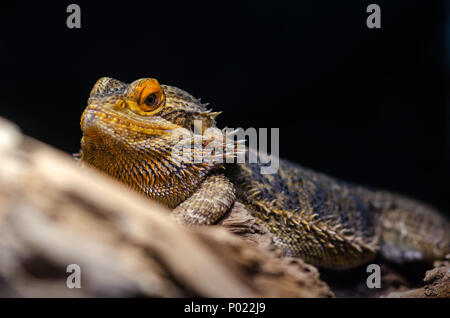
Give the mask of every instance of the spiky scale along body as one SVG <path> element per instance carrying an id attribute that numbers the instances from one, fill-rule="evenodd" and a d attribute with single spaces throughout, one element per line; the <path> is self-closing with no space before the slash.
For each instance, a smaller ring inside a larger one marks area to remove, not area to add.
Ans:
<path id="1" fill-rule="evenodd" d="M 222 217 L 237 199 L 244 203 L 261 225 L 273 234 L 273 242 L 288 255 L 299 256 L 316 265 L 334 269 L 346 269 L 366 262 L 374 257 L 379 250 L 388 258 L 397 262 L 420 260 L 430 261 L 443 257 L 450 252 L 450 230 L 448 222 L 434 210 L 420 203 L 393 194 L 368 189 L 329 177 L 281 159 L 279 170 L 273 174 L 261 174 L 260 164 L 252 163 L 222 165 L 209 160 L 198 162 L 187 162 L 176 156 L 172 151 L 176 144 L 175 131 L 180 128 L 192 132 L 199 120 L 202 124 L 201 141 L 205 147 L 218 141 L 203 128 L 214 128 L 216 114 L 206 110 L 204 105 L 189 94 L 177 88 L 163 85 L 152 79 L 142 79 L 129 84 L 108 78 L 101 78 L 94 87 L 81 121 L 83 133 L 81 160 L 105 172 L 151 198 L 159 201 L 173 209 L 172 216 L 180 222 L 190 224 L 212 224 Z M 215 156 L 201 148 L 199 155 L 207 158 Z"/>

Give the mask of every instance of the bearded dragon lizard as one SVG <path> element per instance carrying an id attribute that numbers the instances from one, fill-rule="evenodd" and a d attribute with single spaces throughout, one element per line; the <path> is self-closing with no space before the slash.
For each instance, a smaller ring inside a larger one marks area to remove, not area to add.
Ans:
<path id="1" fill-rule="evenodd" d="M 173 151 L 177 139 L 172 137 L 179 128 L 192 132 L 199 120 L 203 127 L 200 133 L 203 145 L 213 142 L 204 129 L 216 127 L 217 112 L 211 112 L 196 97 L 176 87 L 159 84 L 157 80 L 150 78 L 139 79 L 129 84 L 110 78 L 100 78 L 91 91 L 87 106 L 81 118 L 82 137 L 80 158 L 82 162 L 97 168 L 150 198 L 158 201 L 172 209 L 172 216 L 182 224 L 215 224 L 231 207 L 236 200 L 243 203 L 260 225 L 273 234 L 273 243 L 287 255 L 300 257 L 312 264 L 331 269 L 347 269 L 369 261 L 379 252 L 388 259 L 399 263 L 411 261 L 431 261 L 445 257 L 450 251 L 450 227 L 448 221 L 431 207 L 399 195 L 367 188 L 330 177 L 285 160 L 280 160 L 278 172 L 271 174 L 261 174 L 260 163 L 242 163 L 222 164 L 209 159 L 198 162 L 181 160 Z M 217 155 L 200 150 L 195 150 L 207 158 Z"/>

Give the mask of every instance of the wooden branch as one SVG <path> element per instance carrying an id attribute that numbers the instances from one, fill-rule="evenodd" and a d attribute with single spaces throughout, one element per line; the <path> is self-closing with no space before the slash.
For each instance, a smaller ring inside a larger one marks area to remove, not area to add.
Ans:
<path id="1" fill-rule="evenodd" d="M 424 280 L 425 284 L 423 287 L 412 289 L 406 289 L 404 290 L 391 292 L 383 297 L 398 298 L 450 298 L 450 261 L 444 261 L 442 262 L 438 262 L 434 268 L 426 272 Z"/>
<path id="2" fill-rule="evenodd" d="M 11 123 L 0 120 L 0 296 L 78 297 L 113 296 L 147 296 L 168 297 L 191 296 L 216 297 L 328 297 L 333 295 L 327 285 L 321 281 L 317 269 L 298 259 L 280 258 L 275 251 L 269 249 L 270 236 L 259 227 L 242 205 L 237 204 L 219 226 L 187 229 L 170 221 L 168 210 L 90 168 L 82 168 L 69 156 L 39 142 L 23 136 Z M 81 288 L 68 289 L 66 267 L 70 264 L 78 264 L 81 269 Z"/>

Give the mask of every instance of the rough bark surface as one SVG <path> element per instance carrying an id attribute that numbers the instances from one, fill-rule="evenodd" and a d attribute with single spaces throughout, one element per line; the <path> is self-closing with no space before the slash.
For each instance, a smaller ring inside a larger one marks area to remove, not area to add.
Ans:
<path id="1" fill-rule="evenodd" d="M 432 269 L 427 271 L 423 280 L 425 284 L 423 287 L 410 289 L 406 289 L 398 291 L 394 291 L 386 294 L 384 297 L 399 298 L 450 298 L 450 262 L 440 262 Z"/>

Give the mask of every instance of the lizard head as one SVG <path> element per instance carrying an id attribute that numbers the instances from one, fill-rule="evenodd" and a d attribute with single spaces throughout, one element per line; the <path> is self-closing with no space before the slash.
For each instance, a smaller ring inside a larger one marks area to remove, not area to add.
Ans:
<path id="1" fill-rule="evenodd" d="M 196 123 L 201 122 L 202 126 L 202 132 L 206 129 L 215 126 L 215 119 L 220 112 L 211 112 L 206 109 L 205 105 L 188 93 L 178 88 L 166 85 L 160 85 L 156 79 L 148 78 L 140 79 L 129 84 L 110 78 L 104 77 L 98 80 L 91 91 L 88 101 L 88 106 L 82 116 L 81 124 L 85 135 L 106 134 L 105 127 L 100 127 L 102 122 L 106 125 L 111 126 L 112 122 L 117 122 L 115 136 L 120 139 L 124 137 L 136 139 L 148 139 L 150 135 L 160 136 L 176 128 L 184 128 L 192 131 Z"/>
<path id="2" fill-rule="evenodd" d="M 218 164 L 209 162 L 187 162 L 176 157 L 172 150 L 177 141 L 173 133 L 181 129 L 191 132 L 197 131 L 200 122 L 202 135 L 207 128 L 215 127 L 215 119 L 218 113 L 208 111 L 200 101 L 188 93 L 175 87 L 160 84 L 156 79 L 148 78 L 140 79 L 129 84 L 110 78 L 105 77 L 98 80 L 91 91 L 87 106 L 81 117 L 81 128 L 83 132 L 81 143 L 81 160 L 128 184 L 135 189 L 170 206 L 174 206 L 189 195 L 211 170 L 218 167 Z"/>

